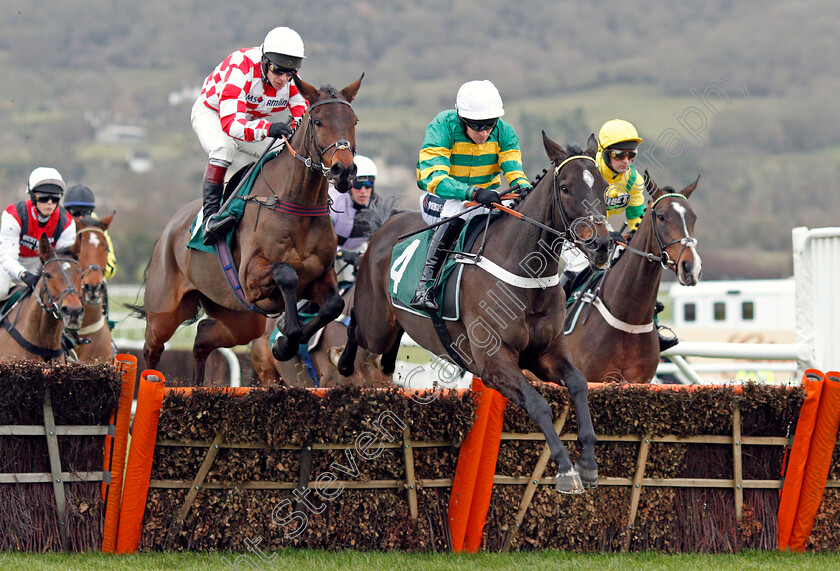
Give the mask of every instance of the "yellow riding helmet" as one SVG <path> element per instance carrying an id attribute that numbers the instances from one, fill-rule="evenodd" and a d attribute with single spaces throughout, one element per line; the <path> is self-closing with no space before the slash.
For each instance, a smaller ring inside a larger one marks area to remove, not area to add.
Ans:
<path id="1" fill-rule="evenodd" d="M 600 130 L 598 140 L 601 151 L 619 143 L 627 142 L 634 143 L 637 147 L 642 141 L 637 132 L 636 128 L 630 123 L 626 121 L 618 119 L 614 119 L 604 123 Z"/>

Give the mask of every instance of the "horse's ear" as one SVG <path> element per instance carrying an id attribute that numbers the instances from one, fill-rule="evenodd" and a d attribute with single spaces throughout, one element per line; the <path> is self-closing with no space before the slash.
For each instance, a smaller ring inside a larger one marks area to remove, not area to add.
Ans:
<path id="1" fill-rule="evenodd" d="M 652 197 L 656 191 L 660 190 L 658 186 L 649 174 L 648 170 L 645 168 L 644 175 L 645 188 Z"/>
<path id="2" fill-rule="evenodd" d="M 107 230 L 112 221 L 116 211 L 113 212 L 113 213 L 106 217 L 99 220 L 100 223 L 103 227 L 103 229 Z"/>
<path id="3" fill-rule="evenodd" d="M 586 152 L 594 157 L 595 153 L 597 152 L 598 144 L 597 140 L 593 132 L 588 139 Z"/>
<path id="4" fill-rule="evenodd" d="M 696 180 L 692 183 L 685 187 L 680 193 L 688 199 L 692 193 L 696 188 L 699 181 L 700 176 L 699 174 Z"/>
<path id="5" fill-rule="evenodd" d="M 566 156 L 561 146 L 547 136 L 546 132 L 542 129 L 542 137 L 545 150 L 549 159 L 554 162 L 560 162 Z"/>
<path id="6" fill-rule="evenodd" d="M 305 82 L 295 73 L 293 80 L 298 90 L 307 102 L 311 105 L 316 99 L 320 90 L 314 86 Z"/>
<path id="7" fill-rule="evenodd" d="M 363 72 L 359 79 L 349 85 L 340 91 L 345 98 L 348 102 L 352 102 L 354 98 L 355 98 L 365 74 Z"/>
<path id="8" fill-rule="evenodd" d="M 39 255 L 42 261 L 46 261 L 48 259 L 53 255 L 54 251 L 52 247 L 46 234 L 42 234 L 39 240 Z"/>

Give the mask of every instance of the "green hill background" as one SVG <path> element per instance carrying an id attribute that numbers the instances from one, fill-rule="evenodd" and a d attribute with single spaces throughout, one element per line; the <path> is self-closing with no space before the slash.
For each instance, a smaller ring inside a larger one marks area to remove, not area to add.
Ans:
<path id="1" fill-rule="evenodd" d="M 833 178 L 840 165 L 840 107 L 836 103 L 840 79 L 839 5 L 827 0 L 802 1 L 614 2 L 428 0 L 421 3 L 371 0 L 289 2 L 260 0 L 236 3 L 93 0 L 0 0 L 0 196 L 4 204 L 23 196 L 26 174 L 37 165 L 56 165 L 70 184 L 85 183 L 96 192 L 100 211 L 118 210 L 112 230 L 121 265 L 116 281 L 136 282 L 168 217 L 182 204 L 198 197 L 205 159 L 189 123 L 190 98 L 172 105 L 169 95 L 197 85 L 232 50 L 259 44 L 269 28 L 285 24 L 299 31 L 307 47 L 302 76 L 311 83 L 344 86 L 366 73 L 355 107 L 360 118 L 356 146 L 382 166 L 379 192 L 404 195 L 407 207 L 417 203 L 413 172 L 425 125 L 439 109 L 451 107 L 459 84 L 472 79 L 492 79 L 505 98 L 506 117 L 521 134 L 526 172 L 532 177 L 548 165 L 539 138 L 542 129 L 557 141 L 581 143 L 607 119 L 618 117 L 632 121 L 645 139 L 638 162 L 662 185 L 683 186 L 701 174 L 701 183 L 692 200 L 698 213 L 697 234 L 706 279 L 790 275 L 790 228 L 836 225 L 837 210 Z M 145 140 L 126 144 L 99 142 L 96 132 L 108 123 L 145 127 Z M 140 175 L 127 169 L 126 153 L 147 151 L 156 168 Z"/>

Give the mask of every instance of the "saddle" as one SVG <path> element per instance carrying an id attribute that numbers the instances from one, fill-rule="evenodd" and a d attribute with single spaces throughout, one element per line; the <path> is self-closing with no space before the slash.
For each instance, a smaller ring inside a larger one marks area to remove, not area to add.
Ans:
<path id="1" fill-rule="evenodd" d="M 244 197 L 248 196 L 260 172 L 267 162 L 276 157 L 282 150 L 282 148 L 266 154 L 260 161 L 247 164 L 237 171 L 230 179 L 225 187 L 223 204 L 219 213 L 222 217 L 228 215 L 232 216 L 238 224 L 245 211 L 245 202 Z M 190 239 L 186 248 L 198 250 L 209 253 L 215 254 L 216 250 L 213 245 L 204 245 L 203 240 L 204 227 L 202 209 L 200 209 L 190 227 Z M 227 244 L 232 248 L 232 238 L 237 225 L 234 225 L 226 237 Z M 234 195 L 240 198 L 239 200 L 233 198 Z"/>
<path id="2" fill-rule="evenodd" d="M 389 291 L 393 305 L 398 308 L 429 319 L 429 314 L 411 308 L 409 304 L 419 281 L 428 248 L 434 229 L 429 229 L 395 245 L 392 251 Z M 452 256 L 448 256 L 441 269 L 435 283 L 435 296 L 441 308 L 440 313 L 443 320 L 453 321 L 460 319 L 459 293 L 464 265 L 455 261 Z M 464 227 L 451 252 L 469 251 L 480 236 L 486 223 L 487 213 L 473 217 Z M 491 215 L 491 223 L 498 218 L 498 212 Z"/>

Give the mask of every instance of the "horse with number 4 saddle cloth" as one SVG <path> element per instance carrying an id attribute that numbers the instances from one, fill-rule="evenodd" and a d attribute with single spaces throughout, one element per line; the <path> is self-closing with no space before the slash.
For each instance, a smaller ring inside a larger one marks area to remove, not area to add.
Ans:
<path id="1" fill-rule="evenodd" d="M 556 489 L 564 493 L 580 493 L 599 482 L 594 451 L 595 435 L 588 407 L 588 390 L 585 377 L 573 366 L 563 335 L 565 300 L 559 283 L 560 259 L 557 253 L 567 239 L 577 243 L 594 266 L 606 266 L 613 243 L 607 231 L 604 196 L 607 186 L 594 161 L 597 144 L 593 134 L 586 150 L 558 145 L 543 132 L 543 143 L 552 168 L 530 189 L 522 191 L 512 208 L 494 204 L 493 209 L 505 212 L 492 223 L 492 236 L 479 239 L 452 258 L 463 267 L 453 274 L 459 287 L 456 318 L 432 320 L 406 308 L 406 297 L 417 285 L 414 257 L 427 254 L 417 233 L 427 228 L 419 212 L 405 212 L 392 216 L 374 233 L 357 273 L 356 289 L 345 349 L 337 366 L 342 375 L 351 375 L 359 346 L 382 357 L 380 363 L 384 374 L 393 373 L 401 336 L 407 332 L 420 346 L 481 378 L 484 383 L 526 411 L 543 432 L 557 466 Z M 567 385 L 576 410 L 579 426 L 580 456 L 574 465 L 554 429 L 550 406 L 522 373 L 526 368 L 544 381 Z M 407 237 L 405 249 L 394 253 L 394 246 Z"/>

